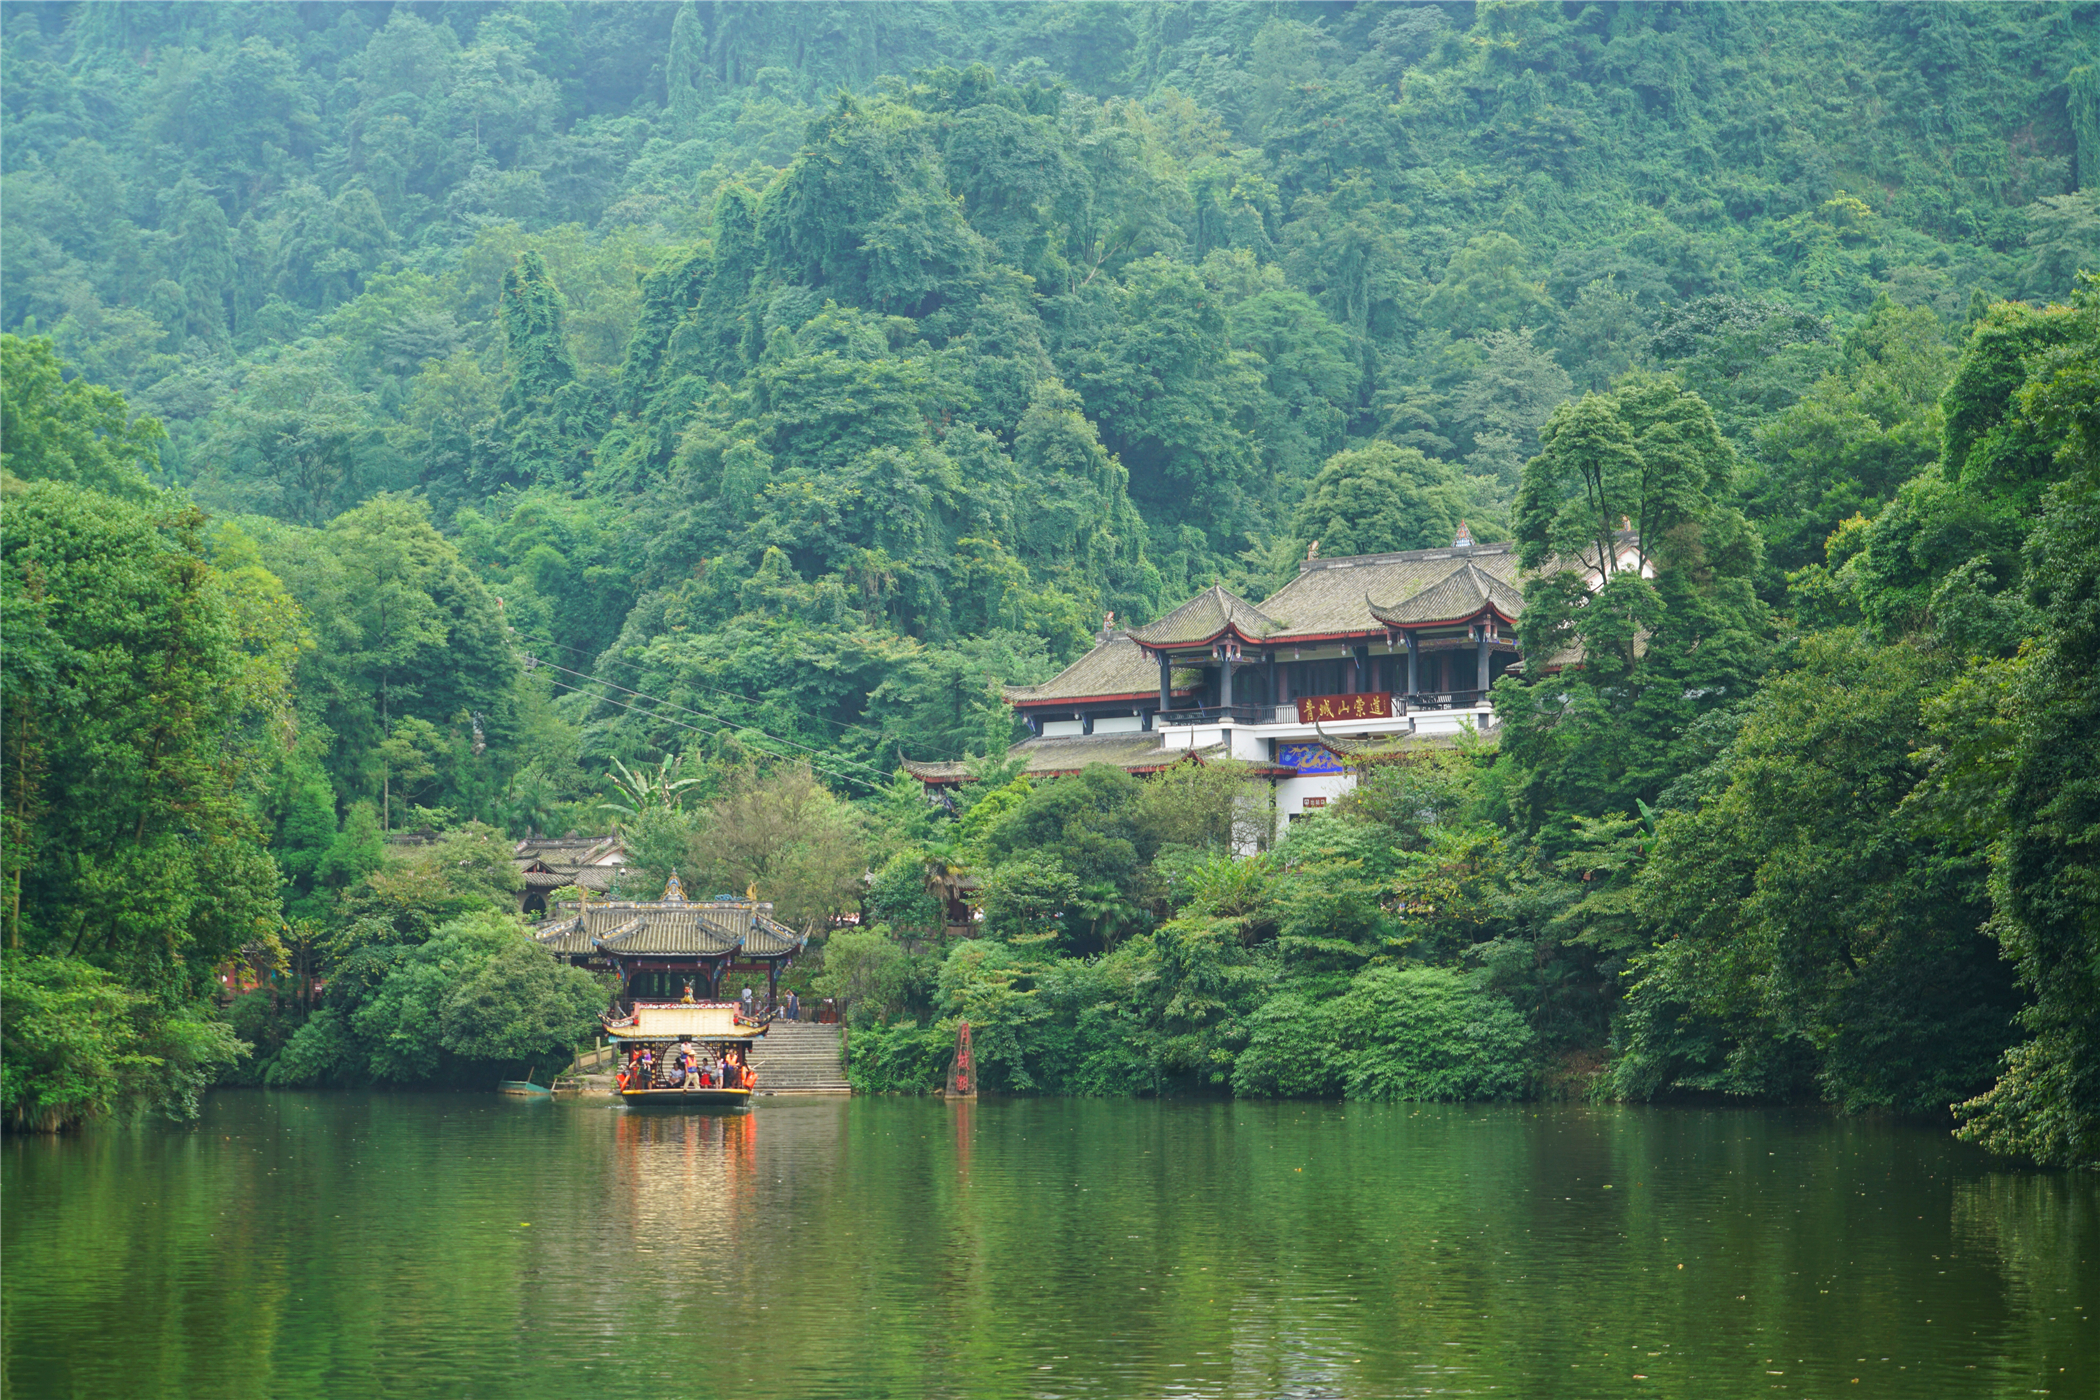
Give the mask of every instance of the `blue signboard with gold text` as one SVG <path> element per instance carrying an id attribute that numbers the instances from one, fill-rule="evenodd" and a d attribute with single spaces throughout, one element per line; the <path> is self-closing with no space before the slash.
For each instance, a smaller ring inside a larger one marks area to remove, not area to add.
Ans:
<path id="1" fill-rule="evenodd" d="M 1322 745 L 1315 743 L 1291 743 L 1278 745 L 1276 760 L 1279 766 L 1292 768 L 1300 775 L 1338 773 L 1346 771 L 1339 758 Z"/>

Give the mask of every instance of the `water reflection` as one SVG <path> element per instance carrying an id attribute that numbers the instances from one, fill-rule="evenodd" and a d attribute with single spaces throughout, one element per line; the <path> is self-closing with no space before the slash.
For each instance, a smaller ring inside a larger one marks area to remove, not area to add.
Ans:
<path id="1" fill-rule="evenodd" d="M 401 1396 L 715 1396 L 766 1388 L 798 1396 L 1114 1396 L 1667 1395 L 1671 1396 L 2095 1394 L 2096 1181 L 2006 1170 L 1931 1130 L 1786 1113 L 1208 1103 L 770 1100 L 748 1116 L 639 1112 L 600 1102 L 526 1106 L 455 1097 L 249 1094 L 215 1095 L 204 1125 L 5 1144 L 6 1326 L 0 1386 L 8 1395 Z"/>
<path id="2" fill-rule="evenodd" d="M 615 1117 L 609 1191 L 613 1215 L 640 1253 L 653 1253 L 654 1242 L 676 1243 L 685 1250 L 733 1252 L 739 1243 L 736 1224 L 753 1206 L 752 1179 L 757 1160 L 758 1118 L 749 1114 L 721 1115 L 629 1110 Z"/>

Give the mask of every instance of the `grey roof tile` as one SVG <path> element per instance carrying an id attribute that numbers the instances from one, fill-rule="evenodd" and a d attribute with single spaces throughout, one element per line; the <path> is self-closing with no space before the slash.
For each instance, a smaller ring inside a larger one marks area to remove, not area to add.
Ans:
<path id="1" fill-rule="evenodd" d="M 1158 666 L 1126 632 L 1118 632 L 1079 658 L 1053 679 L 1037 685 L 1004 687 L 1004 696 L 1011 704 L 1024 705 L 1055 701 L 1156 698 L 1158 689 Z M 1200 674 L 1192 670 L 1174 671 L 1171 684 L 1178 692 L 1192 689 L 1200 682 Z"/>
<path id="2" fill-rule="evenodd" d="M 768 906 L 744 902 L 614 902 L 587 904 L 569 918 L 540 932 L 536 940 L 552 952 L 691 957 L 715 957 L 740 951 L 753 957 L 776 957 L 796 952 L 803 944 L 803 936 L 774 921 L 764 911 Z"/>
<path id="3" fill-rule="evenodd" d="M 1516 588 L 1469 560 L 1454 566 L 1443 579 L 1404 598 L 1390 603 L 1379 602 L 1374 594 L 1369 601 L 1370 612 L 1376 620 L 1397 625 L 1413 625 L 1470 620 L 1490 605 L 1511 621 L 1520 616 L 1524 601 Z"/>
<path id="4" fill-rule="evenodd" d="M 1277 629 L 1277 622 L 1260 609 L 1215 583 L 1197 596 L 1151 624 L 1131 629 L 1129 636 L 1148 646 L 1201 644 L 1231 629 L 1250 639 L 1264 638 Z"/>
<path id="5" fill-rule="evenodd" d="M 1450 548 L 1305 561 L 1298 576 L 1262 603 L 1262 613 L 1276 620 L 1279 628 L 1264 640 L 1272 644 L 1382 630 L 1385 624 L 1373 613 L 1371 599 L 1390 609 L 1443 582 L 1469 565 L 1514 591 L 1519 562 L 1514 544 L 1487 544 L 1464 549 Z"/>

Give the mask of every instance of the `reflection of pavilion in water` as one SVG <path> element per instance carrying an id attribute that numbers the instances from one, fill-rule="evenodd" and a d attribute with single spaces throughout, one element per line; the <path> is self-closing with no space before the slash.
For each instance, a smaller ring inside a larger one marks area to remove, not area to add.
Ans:
<path id="1" fill-rule="evenodd" d="M 750 1252 L 780 1246 L 797 1202 L 822 1199 L 826 1188 L 809 1173 L 827 1176 L 845 1148 L 846 1099 L 778 1103 L 744 1114 L 675 1114 L 614 1110 L 610 1124 L 612 1139 L 605 1185 L 615 1232 L 610 1246 L 638 1266 L 654 1261 L 664 1279 L 705 1286 L 739 1277 Z"/>
<path id="2" fill-rule="evenodd" d="M 631 1112 L 618 1115 L 614 1127 L 618 1168 L 614 1193 L 624 1204 L 629 1239 L 642 1253 L 654 1249 L 683 1253 L 693 1247 L 722 1250 L 725 1258 L 733 1257 L 741 1222 L 750 1215 L 760 1122 L 758 1115 L 654 1114 Z"/>

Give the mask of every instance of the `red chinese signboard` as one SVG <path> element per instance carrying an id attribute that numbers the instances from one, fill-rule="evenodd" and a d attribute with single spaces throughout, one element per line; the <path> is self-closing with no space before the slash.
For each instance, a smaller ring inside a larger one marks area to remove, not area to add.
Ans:
<path id="1" fill-rule="evenodd" d="M 1363 719 L 1390 718 L 1393 713 L 1391 692 L 1378 692 L 1298 698 L 1296 703 L 1299 722 L 1307 723 Z"/>

